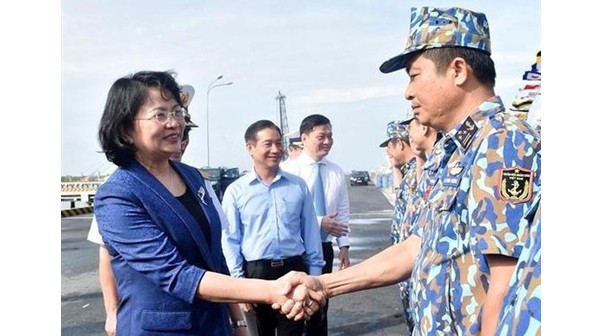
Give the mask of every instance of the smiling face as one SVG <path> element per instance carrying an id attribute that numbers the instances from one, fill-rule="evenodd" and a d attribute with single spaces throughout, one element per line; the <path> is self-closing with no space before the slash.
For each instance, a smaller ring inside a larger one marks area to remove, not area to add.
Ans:
<path id="1" fill-rule="evenodd" d="M 248 151 L 253 159 L 254 165 L 257 169 L 261 168 L 270 169 L 277 168 L 281 160 L 283 151 L 283 147 L 280 133 L 276 129 L 267 127 L 259 131 L 255 135 L 255 140 L 248 141 L 246 145 Z"/>
<path id="2" fill-rule="evenodd" d="M 301 139 L 304 145 L 304 149 L 309 155 L 312 158 L 316 161 L 320 160 L 328 154 L 332 148 L 333 142 L 332 126 L 329 124 L 316 126 L 308 133 L 304 133 L 301 135 Z"/>
<path id="3" fill-rule="evenodd" d="M 170 96 L 164 97 L 161 90 L 157 88 L 149 88 L 147 98 L 135 116 L 133 127 L 128 135 L 129 139 L 133 144 L 136 150 L 135 155 L 139 160 L 146 163 L 167 160 L 171 156 L 177 153 L 181 148 L 181 141 L 182 135 L 185 125 L 184 118 L 180 119 L 175 118 L 170 115 L 168 120 L 163 124 L 158 123 L 153 117 L 157 114 L 169 114 L 176 111 L 180 112 L 181 108 L 175 99 Z"/>

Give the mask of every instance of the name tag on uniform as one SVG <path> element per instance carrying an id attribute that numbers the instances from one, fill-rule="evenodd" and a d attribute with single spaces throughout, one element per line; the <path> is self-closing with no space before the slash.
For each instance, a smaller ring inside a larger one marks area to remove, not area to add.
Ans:
<path id="1" fill-rule="evenodd" d="M 443 186 L 454 187 L 458 187 L 460 183 L 460 177 L 457 177 L 447 176 L 443 178 L 442 181 Z"/>
<path id="2" fill-rule="evenodd" d="M 461 174 L 464 170 L 464 169 L 460 163 L 461 162 L 456 162 L 453 166 L 449 167 L 447 173 L 442 179 L 443 186 L 456 187 L 460 184 Z"/>

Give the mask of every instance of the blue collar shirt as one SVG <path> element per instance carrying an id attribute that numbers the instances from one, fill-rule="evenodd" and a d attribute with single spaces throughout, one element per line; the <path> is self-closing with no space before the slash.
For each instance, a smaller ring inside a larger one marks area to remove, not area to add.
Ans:
<path id="1" fill-rule="evenodd" d="M 264 259 L 283 259 L 294 256 L 302 255 L 311 275 L 320 275 L 324 262 L 319 230 L 312 199 L 306 184 L 300 177 L 278 170 L 277 174 L 270 185 L 265 184 L 253 170 L 235 181 L 227 189 L 222 202 L 222 206 L 228 222 L 228 226 L 222 229 L 222 247 L 231 275 L 237 277 L 244 277 L 243 262 Z"/>

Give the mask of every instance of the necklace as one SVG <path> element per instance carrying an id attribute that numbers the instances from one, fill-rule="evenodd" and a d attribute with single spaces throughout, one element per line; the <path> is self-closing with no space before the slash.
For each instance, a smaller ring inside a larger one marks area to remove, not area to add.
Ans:
<path id="1" fill-rule="evenodd" d="M 170 188 L 168 188 L 173 195 L 174 193 L 174 179 L 173 168 L 171 167 L 169 167 L 169 180 Z"/>
<path id="2" fill-rule="evenodd" d="M 141 159 L 137 157 L 137 159 L 141 165 L 145 167 L 149 173 L 155 177 L 167 189 L 173 194 L 175 194 L 175 190 L 174 175 L 173 169 L 168 163 L 168 173 L 167 177 L 165 176 L 159 176 L 162 175 L 158 173 L 158 169 L 154 166 L 148 164 Z"/>

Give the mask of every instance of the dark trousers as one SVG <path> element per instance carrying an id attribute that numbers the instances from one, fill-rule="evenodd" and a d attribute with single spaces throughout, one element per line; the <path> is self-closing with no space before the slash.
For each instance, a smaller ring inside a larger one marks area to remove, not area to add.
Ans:
<path id="1" fill-rule="evenodd" d="M 257 327 L 260 336 L 275 336 L 277 331 L 277 336 L 301 336 L 304 331 L 304 323 L 291 321 L 277 311 L 273 310 L 270 305 L 258 304 L 255 306 Z M 293 270 L 296 271 L 309 272 L 301 256 L 296 256 L 280 260 L 268 260 L 264 259 L 255 261 L 246 262 L 246 271 L 245 273 L 247 278 L 256 278 L 268 280 L 275 280 Z"/>
<path id="2" fill-rule="evenodd" d="M 306 336 L 328 336 L 328 324 L 327 313 L 329 305 L 329 302 L 326 302 L 326 305 L 315 313 L 306 324 Z M 334 251 L 331 242 L 322 242 L 323 254 L 325 264 L 322 270 L 322 274 L 331 273 L 333 268 Z"/>

